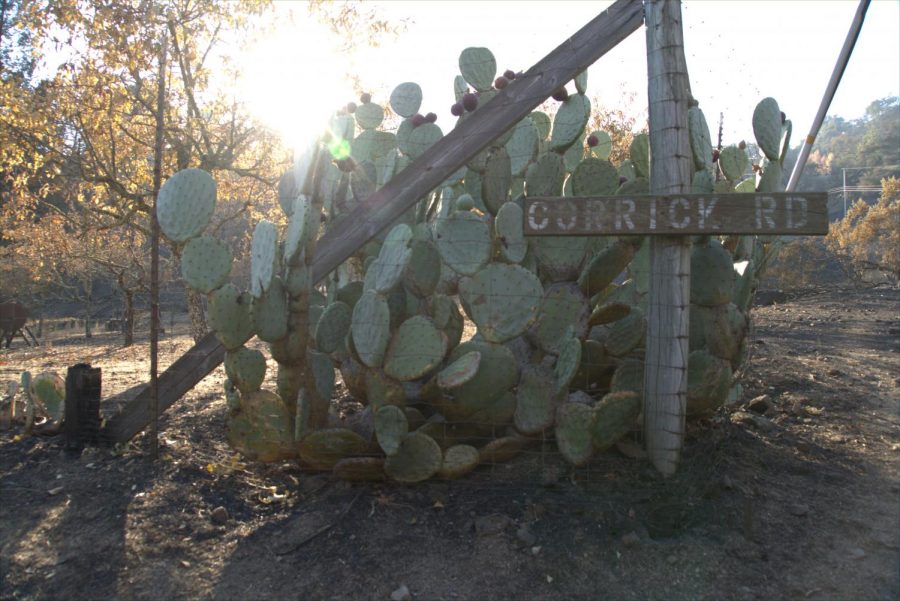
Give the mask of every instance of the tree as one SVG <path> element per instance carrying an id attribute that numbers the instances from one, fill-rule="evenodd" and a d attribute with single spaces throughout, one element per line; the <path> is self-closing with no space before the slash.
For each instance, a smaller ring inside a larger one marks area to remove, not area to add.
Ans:
<path id="1" fill-rule="evenodd" d="M 860 199 L 852 206 L 843 219 L 832 225 L 826 240 L 826 245 L 831 251 L 848 260 L 859 274 L 867 270 L 876 270 L 890 274 L 895 281 L 900 278 L 900 179 L 890 178 L 882 181 L 882 193 L 877 203 L 871 206 Z"/>

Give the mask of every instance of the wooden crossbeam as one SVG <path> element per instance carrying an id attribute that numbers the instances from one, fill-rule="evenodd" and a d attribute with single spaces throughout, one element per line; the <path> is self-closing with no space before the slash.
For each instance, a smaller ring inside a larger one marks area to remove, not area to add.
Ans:
<path id="1" fill-rule="evenodd" d="M 448 177 L 536 108 L 558 88 L 567 83 L 640 27 L 644 21 L 642 0 L 618 0 L 501 91 L 489 102 L 463 120 L 449 133 L 355 209 L 319 240 L 312 270 L 314 281 L 321 281 L 359 248 L 396 220 L 419 200 L 436 188 Z M 213 334 L 209 334 L 159 376 L 159 412 L 164 411 L 220 364 L 225 354 Z M 110 419 L 104 431 L 105 437 L 114 442 L 128 441 L 150 422 L 150 393 L 147 384 L 122 394 L 137 395 L 120 413 Z"/>

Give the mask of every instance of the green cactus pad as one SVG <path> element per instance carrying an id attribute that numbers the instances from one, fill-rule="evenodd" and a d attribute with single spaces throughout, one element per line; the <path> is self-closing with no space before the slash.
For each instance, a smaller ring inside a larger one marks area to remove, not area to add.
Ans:
<path id="1" fill-rule="evenodd" d="M 353 344 L 359 357 L 364 364 L 370 367 L 379 367 L 381 363 L 390 338 L 390 312 L 387 301 L 384 297 L 372 290 L 367 290 L 356 304 L 352 312 L 351 331 Z"/>
<path id="2" fill-rule="evenodd" d="M 752 120 L 753 131 L 760 149 L 770 161 L 777 161 L 779 157 L 780 144 L 782 136 L 782 128 L 781 111 L 777 102 L 774 98 L 768 97 L 759 102 L 755 108 Z"/>
<path id="3" fill-rule="evenodd" d="M 536 320 L 534 324 L 529 331 L 529 338 L 535 342 L 541 349 L 552 354 L 558 354 L 568 329 L 573 328 L 575 337 L 582 338 L 587 334 L 590 311 L 588 300 L 575 283 L 569 282 L 561 282 L 548 287 L 541 301 Z"/>
<path id="4" fill-rule="evenodd" d="M 383 157 L 396 157 L 395 149 L 399 146 L 395 133 L 369 129 L 362 132 L 352 141 L 351 152 L 351 157 L 358 163 L 369 162 L 376 164 L 377 160 Z"/>
<path id="5" fill-rule="evenodd" d="M 615 167 L 608 161 L 595 158 L 586 158 L 579 163 L 572 175 L 573 195 L 579 196 L 612 195 L 619 186 L 619 176 Z"/>
<path id="6" fill-rule="evenodd" d="M 592 432 L 593 410 L 590 406 L 580 403 L 570 403 L 563 404 L 557 408 L 556 418 L 555 437 L 559 451 L 567 461 L 576 466 L 581 466 L 587 463 L 593 455 Z"/>
<path id="7" fill-rule="evenodd" d="M 232 447 L 250 460 L 265 462 L 271 462 L 290 459 L 296 456 L 296 449 L 292 435 L 293 425 L 290 418 L 290 412 L 280 397 L 272 392 L 258 391 L 241 395 L 241 410 L 227 418 L 227 440 Z"/>
<path id="8" fill-rule="evenodd" d="M 65 380 L 57 374 L 52 372 L 43 372 L 32 378 L 28 385 L 30 394 L 36 403 L 46 411 L 48 418 L 54 422 L 60 422 L 65 414 L 65 407 L 66 387 Z"/>
<path id="9" fill-rule="evenodd" d="M 535 111 L 530 113 L 529 117 L 533 123 L 535 125 L 539 140 L 546 140 L 550 135 L 552 125 L 552 121 L 546 113 L 539 111 Z"/>
<path id="10" fill-rule="evenodd" d="M 711 171 L 703 170 L 695 172 L 692 176 L 691 185 L 692 194 L 710 194 L 714 192 L 715 184 L 714 177 Z"/>
<path id="11" fill-rule="evenodd" d="M 649 138 L 648 134 L 639 134 L 634 137 L 630 147 L 630 160 L 634 168 L 636 176 L 645 178 L 649 180 L 650 176 L 649 149 Z"/>
<path id="12" fill-rule="evenodd" d="M 553 424 L 557 403 L 556 389 L 553 374 L 548 370 L 539 366 L 532 366 L 522 371 L 516 394 L 516 407 L 514 415 L 514 424 L 517 430 L 525 434 L 538 434 Z"/>
<path id="13" fill-rule="evenodd" d="M 611 154 L 613 146 L 611 137 L 607 132 L 600 130 L 596 130 L 589 134 L 597 139 L 597 144 L 589 149 L 591 156 L 601 160 L 607 160 Z"/>
<path id="14" fill-rule="evenodd" d="M 505 148 L 494 148 L 489 155 L 482 176 L 482 200 L 488 210 L 495 215 L 507 200 L 512 177 L 510 157 Z"/>
<path id="15" fill-rule="evenodd" d="M 480 457 L 478 450 L 470 445 L 461 444 L 449 447 L 444 453 L 441 467 L 437 474 L 437 476 L 443 479 L 457 479 L 467 474 L 472 471 L 479 465 Z"/>
<path id="16" fill-rule="evenodd" d="M 580 339 L 568 334 L 562 344 L 556 364 L 554 372 L 556 390 L 559 392 L 567 390 L 575 377 L 581 364 L 582 352 L 582 344 Z"/>
<path id="17" fill-rule="evenodd" d="M 439 471 L 443 462 L 443 453 L 440 447 L 431 437 L 419 432 L 413 432 L 404 436 L 397 452 L 386 459 L 384 466 L 385 473 L 392 479 L 399 482 L 408 483 L 420 482 L 429 479 Z"/>
<path id="18" fill-rule="evenodd" d="M 735 185 L 734 192 L 739 193 L 752 193 L 756 191 L 756 186 L 755 177 L 749 177 Z"/>
<path id="19" fill-rule="evenodd" d="M 687 413 L 691 415 L 706 414 L 713 412 L 721 406 L 727 398 L 731 385 L 732 372 L 728 362 L 713 356 L 707 351 L 701 350 L 691 352 L 688 359 Z"/>
<path id="20" fill-rule="evenodd" d="M 625 159 L 619 166 L 617 170 L 620 177 L 626 178 L 626 180 L 631 181 L 637 179 L 637 173 L 633 162 L 629 159 Z"/>
<path id="21" fill-rule="evenodd" d="M 460 102 L 462 98 L 469 90 L 468 84 L 465 79 L 462 75 L 455 75 L 453 84 L 455 101 L 456 102 Z"/>
<path id="22" fill-rule="evenodd" d="M 762 193 L 767 193 L 780 192 L 784 190 L 784 186 L 782 182 L 783 176 L 783 169 L 781 165 L 778 161 L 772 161 L 764 164 L 762 173 L 757 182 L 757 190 Z"/>
<path id="23" fill-rule="evenodd" d="M 235 412 L 240 410 L 241 393 L 227 377 L 223 383 L 224 392 L 225 392 L 226 405 L 230 413 Z"/>
<path id="24" fill-rule="evenodd" d="M 596 451 L 603 451 L 610 447 L 629 432 L 634 426 L 642 407 L 642 400 L 640 395 L 633 391 L 621 391 L 606 394 L 594 407 L 594 418 L 591 429 L 592 442 Z"/>
<path id="25" fill-rule="evenodd" d="M 335 378 L 334 367 L 329 357 L 324 353 L 309 349 L 306 355 L 307 363 L 312 374 L 315 385 L 315 391 L 319 398 L 329 403 L 333 394 L 335 385 Z"/>
<path id="26" fill-rule="evenodd" d="M 536 318 L 538 308 L 543 291 L 540 281 L 534 274 L 520 266 L 492 263 L 480 271 L 472 278 L 463 279 L 459 285 L 461 297 L 470 317 L 478 327 L 479 333 L 487 340 L 493 342 L 504 342 L 522 334 Z"/>
<path id="27" fill-rule="evenodd" d="M 381 481 L 385 480 L 384 466 L 384 459 L 380 457 L 348 457 L 337 462 L 332 470 L 333 475 L 341 480 L 352 481 Z"/>
<path id="28" fill-rule="evenodd" d="M 193 168 L 179 171 L 171 176 L 159 190 L 156 206 L 157 217 L 162 232 L 173 242 L 183 242 L 199 234 L 206 228 L 214 211 L 216 200 L 216 185 L 211 175 L 203 170 Z"/>
<path id="29" fill-rule="evenodd" d="M 226 350 L 236 350 L 254 335 L 254 326 L 252 312 L 252 298 L 249 293 L 241 291 L 232 284 L 226 284 L 212 292 L 209 296 L 208 311 L 209 325 Z"/>
<path id="30" fill-rule="evenodd" d="M 437 246 L 430 240 L 414 240 L 410 246 L 411 254 L 403 279 L 404 283 L 409 290 L 418 296 L 424 298 L 433 294 L 440 278 L 441 258 Z"/>
<path id="31" fill-rule="evenodd" d="M 278 184 L 278 198 L 279 204 L 286 216 L 290 217 L 292 213 L 294 201 L 300 193 L 300 189 L 294 171 L 289 170 L 280 177 Z"/>
<path id="32" fill-rule="evenodd" d="M 694 170 L 699 171 L 711 171 L 713 167 L 712 160 L 712 149 L 710 131 L 706 120 L 702 110 L 695 106 L 688 109 L 689 139 L 693 158 Z"/>
<path id="33" fill-rule="evenodd" d="M 228 377 L 237 389 L 246 394 L 258 391 L 264 379 L 266 371 L 266 360 L 264 355 L 258 350 L 241 347 L 237 350 L 227 352 L 224 361 L 225 370 Z"/>
<path id="34" fill-rule="evenodd" d="M 379 105 L 372 102 L 359 104 L 355 112 L 355 119 L 360 128 L 367 130 L 372 130 L 377 128 L 382 122 L 384 118 L 384 109 Z"/>
<path id="35" fill-rule="evenodd" d="M 409 246 L 412 236 L 412 229 L 407 224 L 397 224 L 388 234 L 383 243 L 377 259 L 368 270 L 374 271 L 374 290 L 380 293 L 387 293 L 399 283 L 410 260 L 412 252 Z"/>
<path id="36" fill-rule="evenodd" d="M 579 94 L 585 94 L 587 85 L 588 77 L 588 72 L 589 71 L 585 70 L 574 77 L 574 82 L 576 89 Z"/>
<path id="37" fill-rule="evenodd" d="M 250 292 L 257 299 L 264 291 L 268 290 L 275 272 L 275 266 L 277 254 L 278 236 L 275 224 L 266 220 L 262 220 L 256 225 L 251 244 L 251 273 Z"/>
<path id="38" fill-rule="evenodd" d="M 349 306 L 352 309 L 364 292 L 363 282 L 359 281 L 353 281 L 355 282 L 350 282 L 337 290 L 335 296 L 336 300 L 343 302 Z"/>
<path id="39" fill-rule="evenodd" d="M 228 246 L 217 238 L 210 236 L 201 236 L 193 238 L 186 244 L 181 257 L 181 264 L 182 274 L 187 285 L 200 293 L 208 293 L 224 284 L 227 280 L 231 267 L 232 257 Z"/>
<path id="40" fill-rule="evenodd" d="M 567 100 L 560 105 L 554 118 L 550 141 L 551 149 L 555 151 L 563 151 L 581 138 L 590 116 L 591 108 L 590 100 L 584 94 L 575 94 L 569 96 Z"/>
<path id="41" fill-rule="evenodd" d="M 732 256 L 721 244 L 718 240 L 711 239 L 706 245 L 698 244 L 693 246 L 691 257 L 691 303 L 704 306 L 716 306 L 726 304 L 730 301 L 734 287 L 735 275 Z"/>
<path id="42" fill-rule="evenodd" d="M 409 134 L 406 145 L 406 153 L 410 158 L 414 160 L 421 156 L 430 147 L 442 139 L 443 133 L 440 127 L 433 123 L 425 123 L 412 130 Z"/>
<path id="43" fill-rule="evenodd" d="M 511 391 L 507 391 L 500 395 L 490 400 L 483 401 L 480 405 L 469 414 L 465 421 L 487 428 L 505 426 L 511 422 L 516 408 L 516 395 Z M 484 432 L 479 436 L 485 436 L 490 433 Z"/>
<path id="44" fill-rule="evenodd" d="M 623 303 L 613 302 L 602 305 L 598 305 L 591 314 L 589 321 L 589 326 L 601 325 L 614 322 L 624 318 L 631 312 L 631 307 Z"/>
<path id="45" fill-rule="evenodd" d="M 641 310 L 637 307 L 633 307 L 627 316 L 613 323 L 610 329 L 605 344 L 608 354 L 619 357 L 624 356 L 641 345 L 643 341 L 646 328 L 646 320 Z"/>
<path id="46" fill-rule="evenodd" d="M 395 87 L 390 96 L 390 106 L 394 112 L 404 118 L 409 118 L 418 112 L 421 106 L 423 96 L 421 87 L 416 82 L 404 82 Z"/>
<path id="47" fill-rule="evenodd" d="M 459 66 L 460 72 L 467 83 L 480 92 L 486 92 L 492 90 L 497 68 L 496 60 L 493 54 L 489 49 L 481 47 L 469 47 L 462 51 L 459 58 Z"/>
<path id="48" fill-rule="evenodd" d="M 367 369 L 364 375 L 364 382 L 366 390 L 365 396 L 371 406 L 375 409 L 388 405 L 396 405 L 404 408 L 406 401 L 406 393 L 401 383 L 389 377 L 380 369 Z"/>
<path id="49" fill-rule="evenodd" d="M 637 359 L 625 359 L 617 366 L 610 385 L 611 392 L 630 391 L 643 395 L 644 375 L 644 361 Z"/>
<path id="50" fill-rule="evenodd" d="M 720 153 L 718 164 L 721 169 L 724 176 L 729 180 L 736 181 L 742 178 L 749 165 L 749 159 L 746 152 L 734 144 L 723 149 Z"/>
<path id="51" fill-rule="evenodd" d="M 386 375 L 401 381 L 409 381 L 423 377 L 441 363 L 447 351 L 448 343 L 447 336 L 435 326 L 431 319 L 417 314 L 403 322 L 392 338 L 385 354 L 384 367 Z"/>
<path id="52" fill-rule="evenodd" d="M 473 213 L 457 211 L 446 219 L 438 221 L 435 227 L 435 235 L 438 248 L 442 259 L 446 265 L 458 273 L 465 275 L 472 275 L 480 272 L 490 259 L 492 246 L 490 225 Z"/>
<path id="53" fill-rule="evenodd" d="M 352 317 L 352 309 L 345 303 L 338 300 L 327 305 L 317 323 L 315 334 L 316 349 L 326 353 L 332 353 L 341 348 L 350 329 Z"/>
<path id="54" fill-rule="evenodd" d="M 579 164 L 584 158 L 584 145 L 582 139 L 577 139 L 563 154 L 564 165 L 567 172 L 573 172 Z M 567 180 L 566 186 L 571 186 L 571 180 Z M 567 192 L 566 191 L 567 196 L 572 195 Z"/>
<path id="55" fill-rule="evenodd" d="M 491 441 L 479 449 L 479 455 L 480 463 L 492 465 L 506 462 L 511 460 L 520 454 L 525 448 L 528 442 L 526 438 L 519 436 L 505 436 Z"/>
<path id="56" fill-rule="evenodd" d="M 528 168 L 526 174 L 526 189 L 529 196 L 559 196 L 562 190 L 566 172 L 563 158 L 558 153 L 547 153 L 540 156 L 537 161 Z"/>
<path id="57" fill-rule="evenodd" d="M 256 333 L 261 340 L 268 342 L 275 342 L 288 334 L 288 301 L 286 292 L 280 278 L 274 277 L 268 290 L 258 298 L 253 300 L 252 307 L 253 320 Z"/>
<path id="58" fill-rule="evenodd" d="M 312 214 L 312 208 L 308 198 L 303 195 L 298 195 L 293 202 L 291 215 L 284 239 L 283 261 L 287 265 L 292 265 L 298 260 L 310 236 L 314 235 L 315 229 L 315 220 Z"/>
<path id="59" fill-rule="evenodd" d="M 527 241 L 523 233 L 523 224 L 524 214 L 522 208 L 515 202 L 510 201 L 503 204 L 498 211 L 494 222 L 495 238 L 502 257 L 511 263 L 520 263 L 525 257 L 528 247 Z"/>
<path id="60" fill-rule="evenodd" d="M 449 418 L 465 417 L 482 407 L 489 401 L 497 399 L 517 383 L 519 375 L 518 366 L 514 355 L 506 346 L 470 340 L 458 346 L 450 353 L 449 361 L 454 362 L 469 352 L 476 351 L 481 354 L 481 360 L 475 376 L 453 390 L 453 401 L 444 411 Z"/>
<path id="61" fill-rule="evenodd" d="M 633 258 L 635 253 L 634 246 L 624 241 L 617 241 L 593 257 L 582 271 L 578 279 L 578 284 L 586 295 L 590 297 L 603 291 L 626 268 Z"/>
<path id="62" fill-rule="evenodd" d="M 436 377 L 436 385 L 442 389 L 448 391 L 455 389 L 472 380 L 478 372 L 481 360 L 481 353 L 476 351 L 472 351 L 462 355 L 438 373 Z"/>
<path id="63" fill-rule="evenodd" d="M 311 432 L 300 442 L 299 453 L 301 461 L 313 469 L 325 471 L 332 470 L 339 461 L 350 456 L 367 454 L 369 447 L 368 443 L 358 434 L 348 429 L 342 428 L 331 428 Z"/>
<path id="64" fill-rule="evenodd" d="M 529 247 L 533 253 L 542 278 L 551 282 L 559 282 L 576 280 L 582 268 L 591 240 L 587 237 L 575 236 L 542 236 L 533 238 L 529 242 Z"/>
<path id="65" fill-rule="evenodd" d="M 374 414 L 374 421 L 376 437 L 379 445 L 387 456 L 395 455 L 399 451 L 402 439 L 409 433 L 409 425 L 403 409 L 393 405 L 386 405 L 377 409 Z"/>
<path id="66" fill-rule="evenodd" d="M 515 176 L 524 176 L 525 170 L 529 163 L 535 159 L 537 155 L 538 137 L 538 132 L 533 120 L 526 117 L 517 124 L 513 130 L 512 136 L 506 144 L 506 149 L 510 159 L 511 173 Z"/>

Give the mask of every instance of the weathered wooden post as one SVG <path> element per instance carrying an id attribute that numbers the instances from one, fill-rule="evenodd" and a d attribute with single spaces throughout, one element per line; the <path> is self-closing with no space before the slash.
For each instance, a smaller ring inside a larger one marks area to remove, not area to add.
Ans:
<path id="1" fill-rule="evenodd" d="M 68 368 L 66 378 L 65 417 L 64 428 L 66 449 L 74 451 L 82 449 L 86 443 L 96 443 L 98 439 L 100 424 L 99 406 L 101 397 L 102 379 L 101 368 L 93 368 L 88 364 L 80 363 Z"/>
<path id="2" fill-rule="evenodd" d="M 685 236 L 662 236 L 651 238 L 643 412 L 645 438 L 650 461 L 665 476 L 674 474 L 679 460 L 683 437 L 686 406 L 689 322 L 691 238 Z M 680 0 L 652 0 L 645 4 L 648 80 L 650 157 L 650 194 L 682 194 L 691 192 L 692 159 L 688 127 L 688 110 L 692 99 L 684 54 Z"/>

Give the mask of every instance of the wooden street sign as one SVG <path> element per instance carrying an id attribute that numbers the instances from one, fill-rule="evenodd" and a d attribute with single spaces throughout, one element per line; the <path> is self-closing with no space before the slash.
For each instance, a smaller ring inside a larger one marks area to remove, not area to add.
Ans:
<path id="1" fill-rule="evenodd" d="M 761 234 L 825 235 L 828 231 L 827 193 L 748 193 L 569 197 L 537 197 L 525 199 L 524 234 L 531 236 L 551 235 L 555 236 L 634 235 Z"/>

